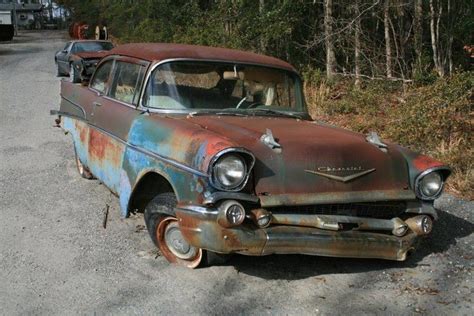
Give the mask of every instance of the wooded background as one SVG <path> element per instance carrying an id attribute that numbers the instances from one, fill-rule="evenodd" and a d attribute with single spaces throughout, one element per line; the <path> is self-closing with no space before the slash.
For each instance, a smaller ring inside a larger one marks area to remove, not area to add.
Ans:
<path id="1" fill-rule="evenodd" d="M 289 61 L 301 72 L 305 81 L 305 93 L 310 113 L 313 117 L 361 132 L 375 130 L 385 138 L 425 152 L 449 163 L 455 171 L 450 183 L 451 191 L 472 199 L 474 195 L 474 148 L 472 139 L 474 71 L 472 73 L 474 50 L 474 0 L 213 0 L 61 0 L 57 2 L 69 9 L 73 22 L 87 22 L 93 30 L 95 25 L 106 25 L 117 42 L 172 42 L 236 48 L 274 56 Z"/>

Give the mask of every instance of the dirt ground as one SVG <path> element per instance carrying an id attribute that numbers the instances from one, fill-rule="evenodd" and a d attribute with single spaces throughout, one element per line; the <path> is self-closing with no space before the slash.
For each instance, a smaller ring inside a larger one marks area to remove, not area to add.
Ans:
<path id="1" fill-rule="evenodd" d="M 213 315 L 256 314 L 306 315 L 311 314 L 410 314 L 473 315 L 474 204 L 445 194 L 435 203 L 440 210 L 440 220 L 436 223 L 434 232 L 406 262 L 344 259 L 303 256 L 233 257 L 226 265 L 192 270 L 169 265 L 157 252 L 144 229 L 142 215 L 120 220 L 117 198 L 98 182 L 80 178 L 75 168 L 71 138 L 53 126 L 53 118 L 48 111 L 59 107 L 59 80 L 55 75 L 54 52 L 62 48 L 66 40 L 62 32 L 23 32 L 11 43 L 0 43 L 0 216 L 0 315 L 29 314 L 209 314 Z M 108 203 L 110 207 L 107 229 L 102 228 L 104 209 Z"/>

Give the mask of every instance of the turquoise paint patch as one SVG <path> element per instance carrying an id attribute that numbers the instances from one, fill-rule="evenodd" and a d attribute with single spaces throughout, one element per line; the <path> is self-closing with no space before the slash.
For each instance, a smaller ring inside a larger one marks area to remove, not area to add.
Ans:
<path id="1" fill-rule="evenodd" d="M 120 186 L 119 199 L 121 211 L 121 215 L 123 219 L 124 218 L 128 216 L 128 206 L 132 190 L 129 178 L 125 170 L 121 170 L 120 175 Z"/>

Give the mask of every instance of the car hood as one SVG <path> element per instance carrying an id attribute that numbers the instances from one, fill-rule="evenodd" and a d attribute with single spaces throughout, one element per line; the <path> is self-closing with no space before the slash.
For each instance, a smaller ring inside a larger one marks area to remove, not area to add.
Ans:
<path id="1" fill-rule="evenodd" d="M 256 193 L 260 196 L 325 193 L 338 194 L 346 192 L 367 191 L 378 191 L 397 192 L 409 190 L 410 185 L 407 161 L 397 146 L 389 144 L 387 152 L 368 142 L 363 135 L 313 121 L 271 117 L 197 116 L 191 117 L 187 116 L 186 120 L 220 136 L 225 143 L 233 143 L 237 147 L 243 147 L 254 154 L 256 161 L 253 171 L 253 181 Z M 261 136 L 270 130 L 275 139 L 281 146 L 281 151 L 273 149 L 261 141 Z M 341 179 L 353 175 L 354 179 Z"/>
<path id="2" fill-rule="evenodd" d="M 96 51 L 94 52 L 82 52 L 74 54 L 76 56 L 82 59 L 99 59 L 104 57 L 108 52 L 109 51 Z"/>

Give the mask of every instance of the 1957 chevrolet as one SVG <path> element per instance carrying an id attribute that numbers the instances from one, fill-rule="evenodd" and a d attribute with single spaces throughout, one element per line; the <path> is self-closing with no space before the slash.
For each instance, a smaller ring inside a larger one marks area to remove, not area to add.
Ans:
<path id="1" fill-rule="evenodd" d="M 168 261 L 193 268 L 231 253 L 260 256 L 271 254 L 302 254 L 343 257 L 356 257 L 404 260 L 422 236 L 430 233 L 437 214 L 432 202 L 441 194 L 450 169 L 438 161 L 383 141 L 374 133 L 362 135 L 312 120 L 307 113 L 300 76 L 290 64 L 275 58 L 229 49 L 169 44 L 127 44 L 112 49 L 100 62 L 88 86 L 62 81 L 60 110 L 51 112 L 58 117 L 56 122 L 72 135 L 79 174 L 86 178 L 97 178 L 119 197 L 122 217 L 127 217 L 130 212 L 143 211 L 150 237 Z"/>

